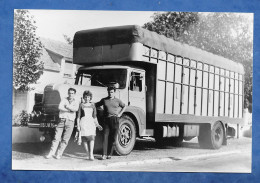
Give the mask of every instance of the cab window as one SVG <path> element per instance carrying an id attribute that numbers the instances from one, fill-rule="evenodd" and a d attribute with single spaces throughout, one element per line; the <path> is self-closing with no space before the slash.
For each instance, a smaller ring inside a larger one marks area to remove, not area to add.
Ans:
<path id="1" fill-rule="evenodd" d="M 141 92 L 142 90 L 142 77 L 141 73 L 133 72 L 131 73 L 130 86 L 130 90 L 132 91 L 136 91 Z"/>

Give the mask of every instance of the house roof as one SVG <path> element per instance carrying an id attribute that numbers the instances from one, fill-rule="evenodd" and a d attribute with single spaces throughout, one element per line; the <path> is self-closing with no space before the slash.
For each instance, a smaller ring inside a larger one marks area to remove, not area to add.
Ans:
<path id="1" fill-rule="evenodd" d="M 72 45 L 69 45 L 69 44 L 58 41 L 45 38 L 41 38 L 41 41 L 45 48 L 46 49 L 51 51 L 61 56 L 72 59 L 73 55 L 73 50 Z"/>
<path id="2" fill-rule="evenodd" d="M 44 69 L 56 71 L 60 71 L 60 64 L 51 57 L 51 54 L 55 54 L 61 57 L 61 58 L 70 59 L 72 60 L 73 50 L 71 45 L 58 41 L 45 38 L 42 38 L 40 39 L 43 45 L 44 49 L 43 48 L 41 59 L 44 63 Z"/>
<path id="3" fill-rule="evenodd" d="M 48 70 L 59 71 L 60 71 L 60 65 L 56 62 L 54 62 L 54 61 L 51 57 L 46 50 L 47 49 L 43 49 L 42 52 L 41 59 L 44 63 L 44 69 Z"/>

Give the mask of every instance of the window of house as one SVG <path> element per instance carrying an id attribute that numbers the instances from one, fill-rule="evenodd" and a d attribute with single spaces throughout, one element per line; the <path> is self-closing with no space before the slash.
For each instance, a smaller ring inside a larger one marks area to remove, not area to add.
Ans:
<path id="1" fill-rule="evenodd" d="M 67 77 L 73 77 L 73 63 L 71 61 L 67 61 L 66 59 L 64 67 L 64 76 Z"/>

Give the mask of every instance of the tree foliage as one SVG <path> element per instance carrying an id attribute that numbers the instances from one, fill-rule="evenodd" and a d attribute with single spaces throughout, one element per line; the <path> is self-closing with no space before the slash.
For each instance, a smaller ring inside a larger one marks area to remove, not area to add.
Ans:
<path id="1" fill-rule="evenodd" d="M 14 13 L 14 40 L 13 55 L 13 85 L 15 89 L 22 91 L 26 91 L 30 89 L 30 84 L 36 83 L 36 82 L 40 77 L 42 75 L 43 71 L 44 64 L 39 59 L 42 53 L 42 45 L 39 39 L 36 35 L 36 29 L 35 22 L 32 17 L 27 10 L 16 10 Z"/>
<path id="2" fill-rule="evenodd" d="M 245 98 L 252 104 L 252 72 L 253 50 L 253 18 L 244 14 L 228 13 L 208 13 L 206 14 L 201 14 L 200 19 L 196 24 L 192 25 L 188 31 L 188 34 L 183 34 L 181 40 L 185 43 L 202 49 L 224 57 L 243 64 L 245 71 Z"/>
<path id="3" fill-rule="evenodd" d="M 66 42 L 70 45 L 74 44 L 73 43 L 73 39 L 67 35 L 63 34 L 63 36 Z"/>
<path id="4" fill-rule="evenodd" d="M 170 38 L 213 53 L 243 64 L 245 71 L 245 99 L 252 103 L 252 71 L 253 49 L 253 19 L 251 15 L 247 14 L 225 13 L 186 13 L 166 12 L 168 13 L 154 14 L 154 21 L 145 24 L 144 27 Z M 177 18 L 172 18 L 178 16 L 183 20 L 182 21 Z M 184 15 L 186 16 L 179 16 Z"/>
<path id="5" fill-rule="evenodd" d="M 183 34 L 189 29 L 189 27 L 198 21 L 198 13 L 194 12 L 168 12 L 164 13 L 155 13 L 153 16 L 153 21 L 146 23 L 143 27 L 151 31 L 157 32 L 157 33 L 161 35 L 165 35 L 166 37 L 171 38 L 178 41 Z"/>

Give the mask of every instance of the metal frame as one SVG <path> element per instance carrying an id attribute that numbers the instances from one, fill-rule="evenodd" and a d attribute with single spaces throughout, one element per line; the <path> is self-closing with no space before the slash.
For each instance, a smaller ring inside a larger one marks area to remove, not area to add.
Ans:
<path id="1" fill-rule="evenodd" d="M 236 118 L 241 118 L 240 113 L 242 107 L 243 110 L 243 103 L 241 107 L 239 101 L 241 96 L 245 95 L 243 90 L 241 95 L 239 85 L 241 81 L 243 85 L 243 78 L 244 80 L 243 74 L 237 73 L 238 77 L 235 79 L 235 72 L 230 70 L 229 70 L 200 61 L 184 57 L 180 55 L 174 55 L 166 52 L 166 56 L 165 60 L 159 57 L 160 50 L 153 50 L 157 52 L 157 58 L 151 57 L 151 53 L 153 48 L 150 48 L 149 55 L 143 55 L 143 57 L 148 57 L 150 61 L 156 59 L 158 65 L 160 61 L 165 62 L 165 74 L 163 79 L 157 77 L 157 81 L 164 82 L 164 95 L 163 102 L 164 100 L 163 109 L 163 113 L 165 114 L 167 106 L 166 104 L 167 94 L 167 83 L 173 83 L 172 116 L 174 114 L 175 107 L 179 107 L 181 115 L 185 109 L 183 109 L 184 103 L 184 98 L 182 97 L 187 97 L 187 105 L 185 104 L 186 109 L 188 115 L 195 115 L 197 106 L 197 89 L 200 88 L 201 90 L 201 95 L 200 116 L 202 116 L 203 100 L 203 90 L 207 90 L 207 109 L 206 116 L 211 117 L 221 117 L 220 114 L 221 110 L 223 110 L 223 117 L 227 117 L 226 115 L 226 111 L 225 107 L 228 106 L 228 116 L 230 119 L 230 105 L 231 100 L 230 96 L 233 95 L 233 115 L 231 118 L 235 118 L 235 109 L 236 111 L 235 102 L 235 95 L 237 95 L 238 99 L 237 104 L 238 105 L 237 109 L 238 109 Z M 174 105 L 175 97 L 175 90 L 176 84 L 180 85 L 181 87 L 180 102 L 180 106 Z M 189 114 L 190 112 L 190 93 L 191 87 L 194 87 L 194 107 L 193 114 Z M 174 65 L 173 81 L 168 80 L 167 76 L 168 68 L 168 62 Z M 181 66 L 181 83 L 175 81 L 176 79 L 176 65 Z M 208 91 L 212 91 L 212 114 L 213 115 L 209 116 L 209 104 L 210 92 Z M 190 86 L 191 78 L 191 70 L 195 70 L 195 85 Z M 189 73 L 188 83 L 184 83 L 184 69 L 187 68 Z M 223 92 L 224 98 L 223 109 L 220 109 L 220 98 L 221 92 Z M 203 86 L 204 78 L 204 73 L 207 73 L 208 85 L 207 87 Z M 201 71 L 201 86 L 198 86 L 198 71 Z M 217 90 L 215 85 L 216 75 L 218 75 L 219 86 Z M 213 74 L 213 86 L 210 90 L 210 82 L 211 74 Z M 185 96 L 183 96 L 184 86 L 187 86 L 188 92 Z M 225 78 L 224 79 L 223 87 L 224 91 L 221 91 L 221 77 Z M 238 86 L 238 90 L 237 94 L 235 94 L 235 81 L 237 81 Z M 234 92 L 230 93 L 231 79 L 233 80 L 233 91 Z M 226 92 L 226 82 L 227 78 L 229 82 L 228 90 Z M 169 61 L 169 55 L 174 56 L 174 61 Z M 191 61 L 196 62 L 196 68 L 191 66 Z M 182 59 L 181 63 L 177 63 L 177 57 L 180 57 Z M 189 65 L 184 65 L 185 59 L 188 59 Z M 226 105 L 226 93 L 228 93 L 229 99 Z M 198 65 L 200 62 L 202 65 L 202 69 L 198 69 Z M 218 98 L 216 102 L 215 99 L 216 91 L 218 94 Z M 215 107 L 215 102 L 219 103 L 217 109 Z M 219 110 L 217 116 L 215 116 L 215 110 Z M 231 78 L 231 73 L 232 71 L 234 74 L 234 78 Z M 221 75 L 221 70 L 224 69 L 224 75 Z M 216 73 L 216 68 L 220 69 L 218 73 Z M 228 76 L 226 76 L 226 71 L 230 72 Z M 239 75 L 242 75 L 242 81 L 239 76 Z M 209 68 L 205 70 L 205 65 Z M 213 67 L 213 72 L 209 69 Z M 158 107 L 156 102 L 156 108 Z"/>

